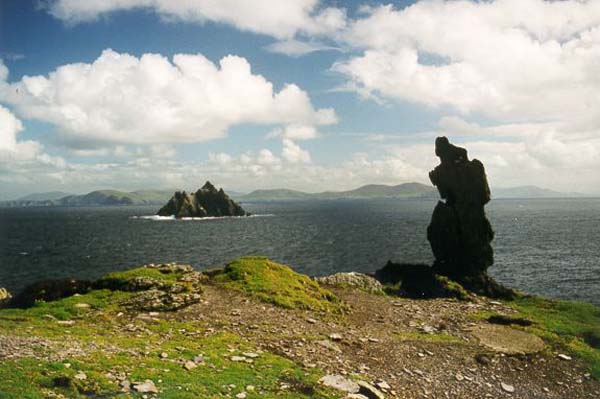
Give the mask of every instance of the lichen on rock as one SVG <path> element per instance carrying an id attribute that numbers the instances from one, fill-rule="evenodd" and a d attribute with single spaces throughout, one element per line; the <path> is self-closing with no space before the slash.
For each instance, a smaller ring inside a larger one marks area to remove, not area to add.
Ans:
<path id="1" fill-rule="evenodd" d="M 366 292 L 380 294 L 378 293 L 383 293 L 383 287 L 381 283 L 371 276 L 362 273 L 354 272 L 342 272 L 322 277 L 316 277 L 315 280 L 319 284 L 343 288 L 355 288 Z"/>

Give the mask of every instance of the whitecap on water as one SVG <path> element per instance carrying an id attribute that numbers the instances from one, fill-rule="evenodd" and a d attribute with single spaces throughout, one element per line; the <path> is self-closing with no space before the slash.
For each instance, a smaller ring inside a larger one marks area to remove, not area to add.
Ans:
<path id="1" fill-rule="evenodd" d="M 140 216 L 131 216 L 131 219 L 140 219 L 158 221 L 173 221 L 177 220 L 188 221 L 206 221 L 210 220 L 233 219 L 243 219 L 261 217 L 269 217 L 276 216 L 273 214 L 254 214 L 249 216 L 232 216 L 210 217 L 186 217 L 178 219 L 173 216 L 146 215 Z"/>

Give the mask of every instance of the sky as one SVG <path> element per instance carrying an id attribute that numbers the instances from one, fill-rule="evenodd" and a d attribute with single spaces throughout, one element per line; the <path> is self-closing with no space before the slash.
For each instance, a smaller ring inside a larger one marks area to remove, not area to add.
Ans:
<path id="1" fill-rule="evenodd" d="M 352 189 L 364 184 L 428 183 L 428 173 L 438 162 L 434 154 L 434 137 L 444 135 L 484 163 L 492 187 L 535 185 L 562 191 L 600 195 L 600 0 L 395 1 L 255 0 L 0 0 L 0 200 L 51 190 L 79 193 L 108 188 L 124 190 L 181 188 L 194 191 L 207 180 L 239 193 L 261 188 L 286 188 L 312 191 Z"/>

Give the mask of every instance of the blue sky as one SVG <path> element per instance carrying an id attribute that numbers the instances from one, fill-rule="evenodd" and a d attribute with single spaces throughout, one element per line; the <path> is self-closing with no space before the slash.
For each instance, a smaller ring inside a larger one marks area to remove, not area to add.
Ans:
<path id="1" fill-rule="evenodd" d="M 433 138 L 442 134 L 463 145 L 486 165 L 492 186 L 535 184 L 561 190 L 597 193 L 600 151 L 597 102 L 600 82 L 592 72 L 600 58 L 600 8 L 593 2 L 566 1 L 559 5 L 541 0 L 476 2 L 431 0 L 387 3 L 375 1 L 225 1 L 216 5 L 207 1 L 121 0 L 113 2 L 64 0 L 40 1 L 7 0 L 0 4 L 0 53 L 6 76 L 0 77 L 0 200 L 38 191 L 55 190 L 82 192 L 100 188 L 194 188 L 209 179 L 232 190 L 284 187 L 307 190 L 346 189 L 369 183 L 427 182 L 427 171 L 434 167 Z M 213 72 L 197 72 L 199 64 Z"/>

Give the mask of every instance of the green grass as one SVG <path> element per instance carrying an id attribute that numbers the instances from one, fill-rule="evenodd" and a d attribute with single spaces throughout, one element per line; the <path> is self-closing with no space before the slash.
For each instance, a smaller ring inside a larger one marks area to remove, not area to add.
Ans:
<path id="1" fill-rule="evenodd" d="M 580 358 L 588 364 L 591 373 L 595 378 L 600 380 L 600 308 L 588 303 L 569 301 L 552 300 L 536 297 L 523 297 L 511 302 L 505 303 L 518 311 L 521 316 L 536 323 L 527 329 L 541 337 L 558 348 L 564 348 L 575 356 Z"/>
<path id="2" fill-rule="evenodd" d="M 343 310 L 343 306 L 333 293 L 321 287 L 307 276 L 295 272 L 288 267 L 274 262 L 264 257 L 253 256 L 238 259 L 229 264 L 219 273 L 214 276 L 215 281 L 224 287 L 244 292 L 266 302 L 290 309 L 303 309 L 330 312 L 339 312 Z"/>
<path id="3" fill-rule="evenodd" d="M 160 344 L 156 342 L 129 341 L 116 337 L 115 341 L 125 349 L 145 349 L 152 345 L 152 350 L 133 356 L 128 352 L 116 353 L 93 352 L 81 358 L 69 358 L 59 362 L 39 361 L 30 358 L 0 363 L 0 398 L 44 398 L 49 391 L 62 394 L 70 398 L 84 398 L 90 395 L 122 398 L 131 397 L 119 391 L 118 381 L 109 379 L 106 375 L 107 371 L 127 373 L 130 381 L 152 380 L 160 391 L 160 398 L 217 398 L 230 394 L 234 395 L 244 390 L 247 385 L 254 385 L 255 393 L 248 392 L 248 398 L 276 398 L 285 393 L 286 398 L 336 398 L 336 394 L 322 388 L 317 382 L 321 375 L 318 370 L 304 369 L 288 359 L 269 353 L 263 353 L 251 363 L 231 361 L 231 356 L 239 355 L 243 352 L 256 350 L 253 346 L 235 335 L 225 333 L 195 341 L 181 334 L 172 334 Z M 189 371 L 185 370 L 179 362 L 190 359 L 201 353 L 205 357 L 205 364 Z M 72 382 L 71 387 L 55 387 L 53 381 L 58 377 L 68 377 Z M 73 379 L 77 372 L 83 372 L 88 376 L 84 382 Z M 168 359 L 161 359 L 158 354 L 164 351 L 170 354 Z M 289 384 L 290 388 L 286 390 L 281 389 L 281 383 Z"/>
<path id="4" fill-rule="evenodd" d="M 126 398 L 132 396 L 121 393 L 117 381 L 109 379 L 105 373 L 127 373 L 130 381 L 152 380 L 159 389 L 161 398 L 216 398 L 228 395 L 232 397 L 250 384 L 257 388 L 255 392 L 248 392 L 248 398 L 271 398 L 282 397 L 302 399 L 339 397 L 317 384 L 322 374 L 318 369 L 306 369 L 290 360 L 272 353 L 264 352 L 250 364 L 231 361 L 231 356 L 247 351 L 260 352 L 250 341 L 230 333 L 208 334 L 202 322 L 184 322 L 172 320 L 142 320 L 119 314 L 125 311 L 119 304 L 133 293 L 119 291 L 97 290 L 84 295 L 74 296 L 51 302 L 39 302 L 30 309 L 0 309 L 0 334 L 24 338 L 39 337 L 51 345 L 35 351 L 40 358 L 53 360 L 38 360 L 28 357 L 0 362 L 0 399 L 45 398 L 51 393 L 57 393 L 69 398 L 100 397 Z M 184 369 L 181 363 L 200 354 L 204 355 L 206 364 L 189 371 Z M 56 387 L 53 381 L 58 377 L 68 378 L 71 382 L 70 387 Z M 76 355 L 60 354 L 67 347 L 81 348 Z M 87 380 L 80 381 L 73 378 L 78 371 L 87 374 Z M 57 320 L 74 320 L 74 325 L 60 324 Z M 170 354 L 166 360 L 159 357 L 162 351 Z M 282 383 L 289 384 L 289 389 L 281 390 Z M 86 308 L 76 307 L 81 303 L 89 304 Z M 127 329 L 132 325 L 136 327 L 135 332 Z M 237 388 L 230 388 L 229 384 L 235 384 Z"/>
<path id="5" fill-rule="evenodd" d="M 591 304 L 572 301 L 553 300 L 538 297 L 524 296 L 503 303 L 519 312 L 510 316 L 523 318 L 532 321 L 534 325 L 522 328 L 537 335 L 543 339 L 556 350 L 565 351 L 582 360 L 588 365 L 590 372 L 594 378 L 600 380 L 600 308 Z M 494 312 L 484 311 L 471 315 L 478 319 L 487 319 L 498 314 Z"/>
<path id="6" fill-rule="evenodd" d="M 183 272 L 168 273 L 164 273 L 157 269 L 145 267 L 140 267 L 124 271 L 109 273 L 102 277 L 101 281 L 109 280 L 117 282 L 125 283 L 138 277 L 149 278 L 166 283 L 175 282 L 182 276 Z"/>

